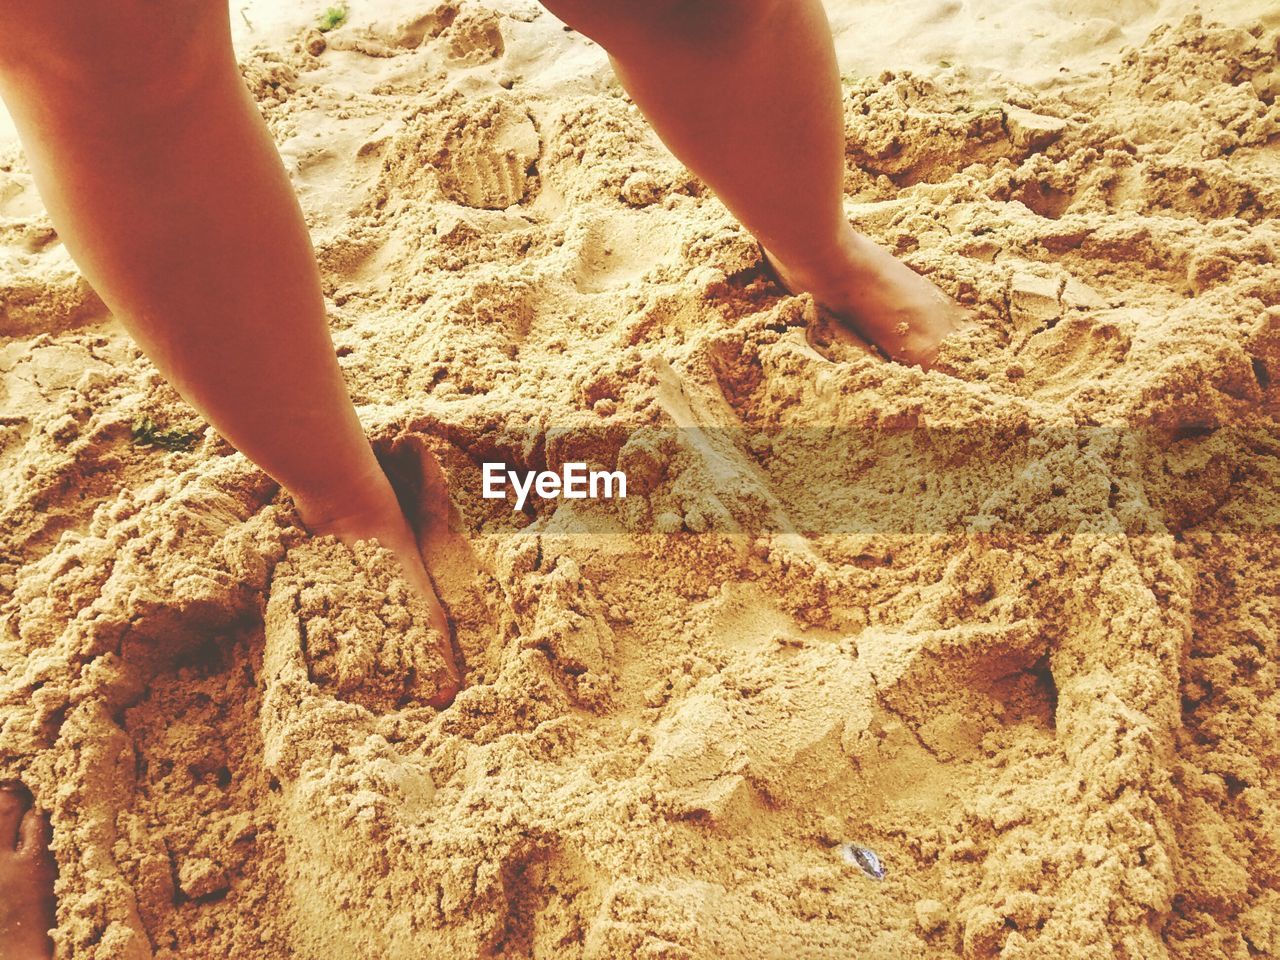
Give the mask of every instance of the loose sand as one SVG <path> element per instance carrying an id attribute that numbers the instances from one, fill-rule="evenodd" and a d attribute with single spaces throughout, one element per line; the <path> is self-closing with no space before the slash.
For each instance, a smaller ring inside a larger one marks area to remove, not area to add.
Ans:
<path id="1" fill-rule="evenodd" d="M 64 958 L 383 958 L 1280 957 L 1280 440 L 1276 428 L 1280 363 L 1280 77 L 1275 4 L 1224 4 L 1228 28 L 1201 22 L 1173 3 L 1027 3 L 982 23 L 955 3 L 894 20 L 883 3 L 832 4 L 845 68 L 849 213 L 865 230 L 976 310 L 981 322 L 930 375 L 871 358 L 763 276 L 753 242 L 655 140 L 592 46 L 531 4 L 461 5 L 360 17 L 326 37 L 296 29 L 316 12 L 235 7 L 245 74 L 281 146 L 313 230 L 338 348 L 363 417 L 404 487 L 439 500 L 440 478 L 420 472 L 420 447 L 436 452 L 452 493 L 453 515 L 425 532 L 470 680 L 449 709 L 435 710 L 433 640 L 381 554 L 305 540 L 287 500 L 176 397 L 79 278 L 47 221 L 16 146 L 0 156 L 0 778 L 21 777 L 53 817 L 60 868 L 58 945 Z M 626 502 L 536 502 L 526 514 L 477 496 L 484 459 L 537 467 L 574 458 L 626 468 L 634 486 Z M 131 434 L 142 416 L 193 436 L 147 446 Z M 887 876 L 872 880 L 841 854 L 846 842 L 875 850 Z"/>

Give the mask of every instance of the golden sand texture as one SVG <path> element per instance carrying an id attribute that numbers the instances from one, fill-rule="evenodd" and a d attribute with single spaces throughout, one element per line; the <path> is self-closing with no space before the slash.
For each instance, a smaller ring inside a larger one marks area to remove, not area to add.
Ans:
<path id="1" fill-rule="evenodd" d="M 434 647 L 381 552 L 306 539 L 286 498 L 183 405 L 87 290 L 57 242 L 16 151 L 0 162 L 0 778 L 21 777 L 52 816 L 60 874 L 57 942 L 64 958 L 611 958 L 1280 957 L 1280 579 L 1277 410 L 1280 363 L 1280 34 L 1184 19 L 1100 71 L 1043 88 L 946 74 L 845 77 L 849 212 L 857 225 L 974 309 L 980 321 L 928 375 L 868 356 L 801 297 L 788 297 L 764 277 L 754 243 L 658 142 L 608 75 L 557 73 L 540 43 L 585 44 L 537 14 L 461 3 L 404 23 L 307 34 L 246 56 L 243 70 L 284 153 L 314 233 L 335 341 L 362 416 L 404 490 L 436 490 L 415 449 L 434 452 L 454 498 L 426 538 L 469 681 L 449 709 L 431 708 Z M 536 501 L 526 513 L 476 496 L 481 462 L 535 466 L 575 459 L 625 467 L 633 485 L 626 501 Z M 871 879 L 841 852 L 851 842 L 877 853 L 886 878 Z"/>

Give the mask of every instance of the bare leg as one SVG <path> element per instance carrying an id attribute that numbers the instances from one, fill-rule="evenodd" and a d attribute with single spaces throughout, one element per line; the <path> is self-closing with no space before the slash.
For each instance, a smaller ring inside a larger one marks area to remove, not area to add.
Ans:
<path id="1" fill-rule="evenodd" d="M 785 284 L 808 292 L 895 359 L 928 366 L 943 338 L 958 327 L 962 311 L 931 284 L 850 227 L 842 211 L 844 144 L 840 83 L 830 31 L 819 0 L 543 0 L 551 11 L 608 49 L 619 78 L 669 148 L 716 192 L 720 199 L 761 242 Z"/>
<path id="2" fill-rule="evenodd" d="M 244 85 L 233 55 L 226 0 L 113 0 L 109 2 L 0 0 L 0 92 L 15 121 L 45 203 L 63 241 L 95 288 L 177 390 L 230 442 L 289 490 L 312 532 L 335 534 L 348 542 L 373 537 L 398 554 L 409 578 L 434 604 L 437 628 L 448 629 L 406 520 L 363 432 L 345 387 L 328 332 L 318 274 L 302 214 L 265 125 Z"/>
<path id="3" fill-rule="evenodd" d="M 0 960 L 47 960 L 54 951 L 48 932 L 55 924 L 53 887 L 56 876 L 56 865 L 50 851 L 49 825 L 47 819 L 33 808 L 25 790 L 15 784 L 0 784 Z"/>

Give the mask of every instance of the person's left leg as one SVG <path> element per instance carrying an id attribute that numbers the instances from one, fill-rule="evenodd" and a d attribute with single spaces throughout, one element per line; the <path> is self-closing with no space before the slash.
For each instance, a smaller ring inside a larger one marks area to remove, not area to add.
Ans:
<path id="1" fill-rule="evenodd" d="M 55 905 L 52 894 L 57 871 L 50 849 L 50 828 L 47 819 L 34 808 L 25 789 L 15 784 L 0 784 L 0 892 L 0 960 L 49 960 L 54 948 L 49 933 L 55 923 Z"/>
<path id="2" fill-rule="evenodd" d="M 942 340 L 961 325 L 964 312 L 929 282 L 852 228 L 843 214 L 844 139 L 840 81 L 830 32 L 820 0 L 543 0 L 552 12 L 608 50 L 620 80 L 671 151 L 708 185 L 763 246 L 783 282 L 795 292 L 805 291 L 896 360 L 929 366 Z"/>

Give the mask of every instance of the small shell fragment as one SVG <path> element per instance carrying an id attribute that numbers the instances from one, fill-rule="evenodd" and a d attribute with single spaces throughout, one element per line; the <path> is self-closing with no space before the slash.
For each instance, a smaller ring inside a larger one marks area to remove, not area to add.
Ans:
<path id="1" fill-rule="evenodd" d="M 869 848 L 847 842 L 840 847 L 840 855 L 845 862 L 860 869 L 869 878 L 877 880 L 883 880 L 886 874 L 885 870 L 877 854 Z"/>

